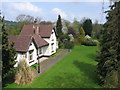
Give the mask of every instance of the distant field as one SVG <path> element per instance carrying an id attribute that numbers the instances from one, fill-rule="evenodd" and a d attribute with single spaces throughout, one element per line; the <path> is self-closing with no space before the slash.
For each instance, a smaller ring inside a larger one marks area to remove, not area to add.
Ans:
<path id="1" fill-rule="evenodd" d="M 14 83 L 8 85 L 7 88 L 100 88 L 100 87 L 97 83 L 96 73 L 93 71 L 95 71 L 97 62 L 95 60 L 95 55 L 98 48 L 97 46 L 75 46 L 73 50 L 66 56 L 51 68 L 40 76 L 41 77 L 36 78 L 32 84 L 24 85 L 26 86 L 20 86 Z"/>

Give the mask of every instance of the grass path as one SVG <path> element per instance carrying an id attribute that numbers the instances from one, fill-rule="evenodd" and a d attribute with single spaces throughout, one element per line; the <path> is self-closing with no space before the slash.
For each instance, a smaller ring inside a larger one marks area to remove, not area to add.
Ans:
<path id="1" fill-rule="evenodd" d="M 75 47 L 72 52 L 71 52 L 61 60 L 48 70 L 39 77 L 34 80 L 32 84 L 29 84 L 24 86 L 20 86 L 14 83 L 8 85 L 7 88 L 22 88 L 20 87 L 27 88 L 96 88 L 101 86 L 97 85 L 96 73 L 93 71 L 97 68 L 96 67 L 97 62 L 95 60 L 95 56 L 96 50 L 99 48 L 96 46 L 75 46 Z"/>

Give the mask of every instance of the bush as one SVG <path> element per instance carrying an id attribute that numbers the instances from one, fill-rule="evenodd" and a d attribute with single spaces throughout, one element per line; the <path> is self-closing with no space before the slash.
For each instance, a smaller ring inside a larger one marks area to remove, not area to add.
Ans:
<path id="1" fill-rule="evenodd" d="M 28 83 L 31 83 L 33 81 L 34 77 L 34 75 L 32 71 L 28 65 L 27 64 L 25 60 L 21 60 L 23 61 L 20 61 L 18 65 L 17 70 L 15 77 L 15 83 L 22 85 L 24 85 Z"/>
<path id="2" fill-rule="evenodd" d="M 69 41 L 70 42 L 66 42 L 65 44 L 65 48 L 68 49 L 72 49 L 74 47 L 74 43 Z"/>
<path id="3" fill-rule="evenodd" d="M 38 68 L 38 64 L 37 63 L 35 64 L 30 67 L 32 71 L 33 70 L 34 70 Z"/>
<path id="4" fill-rule="evenodd" d="M 87 40 L 83 42 L 82 41 L 82 45 L 89 46 L 95 46 L 99 45 L 99 42 L 97 40 L 93 40 L 89 39 Z"/>
<path id="5" fill-rule="evenodd" d="M 73 42 L 74 42 L 74 45 L 80 45 L 80 43 L 78 39 L 76 37 Z"/>

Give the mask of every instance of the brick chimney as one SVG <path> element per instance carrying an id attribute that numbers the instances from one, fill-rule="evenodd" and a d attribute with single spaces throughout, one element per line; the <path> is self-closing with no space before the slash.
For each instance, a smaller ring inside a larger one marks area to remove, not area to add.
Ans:
<path id="1" fill-rule="evenodd" d="M 36 20 L 38 19 L 35 19 L 34 24 L 38 24 L 40 23 Z"/>
<path id="2" fill-rule="evenodd" d="M 39 26 L 37 25 L 34 30 L 34 34 L 39 35 Z"/>

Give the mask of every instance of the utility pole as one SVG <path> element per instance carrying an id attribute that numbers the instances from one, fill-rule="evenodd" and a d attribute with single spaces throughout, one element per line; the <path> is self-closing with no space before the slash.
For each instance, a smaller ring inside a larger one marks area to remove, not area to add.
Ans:
<path id="1" fill-rule="evenodd" d="M 38 58 L 38 73 L 40 73 L 40 60 Z"/>

